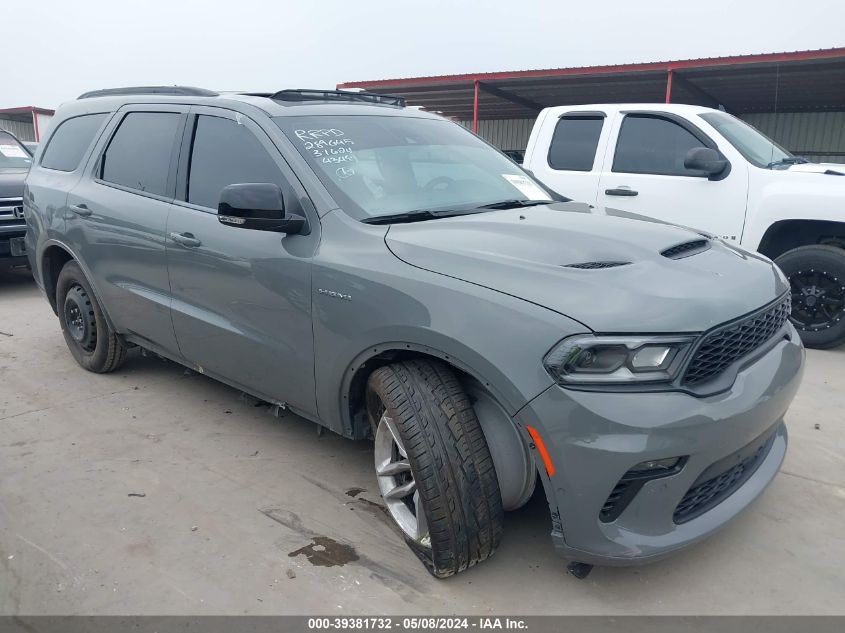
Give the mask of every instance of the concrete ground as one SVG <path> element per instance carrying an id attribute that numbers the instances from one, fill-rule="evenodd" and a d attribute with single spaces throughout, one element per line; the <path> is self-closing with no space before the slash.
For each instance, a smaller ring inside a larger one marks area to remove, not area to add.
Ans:
<path id="1" fill-rule="evenodd" d="M 712 539 L 665 561 L 640 568 L 596 568 L 585 582 L 570 577 L 550 544 L 548 512 L 540 493 L 521 511 L 507 514 L 503 543 L 493 559 L 450 580 L 436 581 L 427 574 L 387 521 L 375 490 L 370 444 L 348 441 L 329 434 L 317 438 L 315 426 L 289 414 L 281 420 L 239 398 L 238 392 L 202 376 L 186 375 L 181 367 L 134 353 L 118 373 L 97 376 L 79 369 L 67 351 L 55 316 L 28 276 L 0 275 L 0 614 L 243 614 L 319 613 L 702 614 L 845 614 L 845 419 L 845 350 L 809 352 L 806 379 L 787 419 L 792 443 L 781 473 L 753 507 Z"/>

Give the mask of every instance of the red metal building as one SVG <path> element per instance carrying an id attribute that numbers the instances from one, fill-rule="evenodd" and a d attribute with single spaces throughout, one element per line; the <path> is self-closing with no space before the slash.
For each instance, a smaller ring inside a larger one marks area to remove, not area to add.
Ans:
<path id="1" fill-rule="evenodd" d="M 457 119 L 503 149 L 523 149 L 537 111 L 549 105 L 619 102 L 677 102 L 717 107 L 740 116 L 797 153 L 827 160 L 845 161 L 845 47 L 829 49 L 602 66 L 564 68 L 347 82 L 339 84 L 338 88 L 355 88 L 404 96 L 409 102 Z"/>
<path id="2" fill-rule="evenodd" d="M 44 134 L 47 126 L 55 111 L 50 109 L 28 106 L 0 109 L 0 128 L 11 132 L 22 141 L 39 142 Z"/>

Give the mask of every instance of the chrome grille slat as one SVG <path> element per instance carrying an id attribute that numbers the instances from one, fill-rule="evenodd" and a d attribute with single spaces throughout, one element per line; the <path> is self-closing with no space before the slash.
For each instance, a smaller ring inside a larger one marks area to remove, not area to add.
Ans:
<path id="1" fill-rule="evenodd" d="M 23 211 L 23 202 L 22 198 L 2 198 L 0 201 L 0 224 L 21 224 L 24 222 Z"/>

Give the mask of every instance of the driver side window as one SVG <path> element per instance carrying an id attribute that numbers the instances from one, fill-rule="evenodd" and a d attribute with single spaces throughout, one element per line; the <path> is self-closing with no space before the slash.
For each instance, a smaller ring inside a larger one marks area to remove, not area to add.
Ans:
<path id="1" fill-rule="evenodd" d="M 647 115 L 628 114 L 623 121 L 619 134 L 613 162 L 612 171 L 620 173 L 683 176 L 698 176 L 700 172 L 684 168 L 684 160 L 689 149 L 705 146 L 704 142 L 680 125 L 664 118 Z"/>
<path id="2" fill-rule="evenodd" d="M 274 183 L 286 190 L 287 186 L 279 168 L 260 142 L 247 127 L 229 119 L 205 115 L 199 115 L 196 120 L 189 171 L 187 197 L 189 203 L 216 210 L 222 189 L 231 184 L 242 183 Z"/>

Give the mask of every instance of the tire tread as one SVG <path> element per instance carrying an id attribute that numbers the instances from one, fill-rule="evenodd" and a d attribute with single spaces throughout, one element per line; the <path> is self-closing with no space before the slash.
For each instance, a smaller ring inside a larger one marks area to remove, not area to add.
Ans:
<path id="1" fill-rule="evenodd" d="M 471 403 L 453 371 L 444 363 L 427 359 L 415 359 L 378 368 L 369 379 L 370 388 L 377 392 L 394 418 L 405 445 L 416 481 L 425 505 L 432 547 L 428 551 L 416 543 L 408 542 L 433 575 L 443 578 L 462 571 L 492 556 L 501 540 L 503 511 L 497 476 L 486 440 Z"/>

